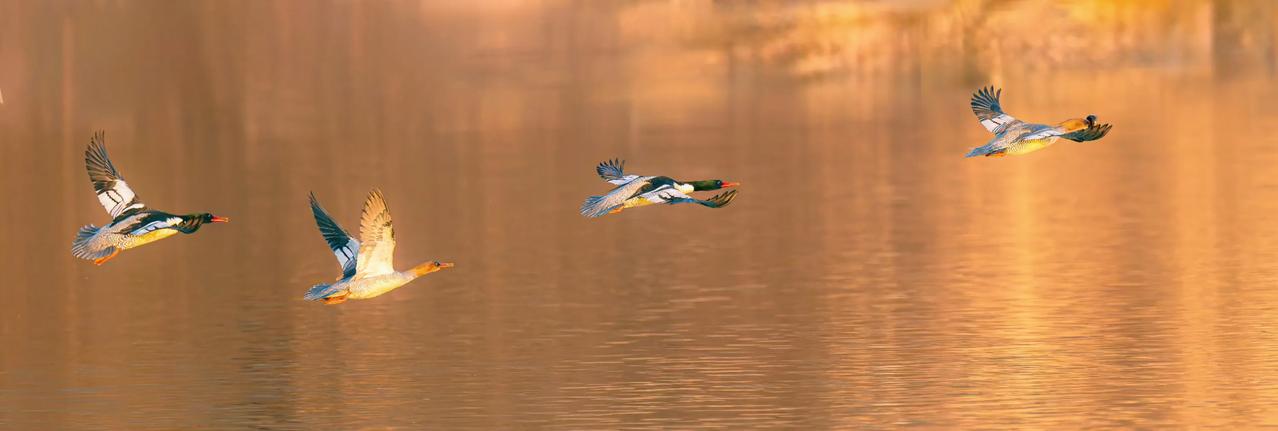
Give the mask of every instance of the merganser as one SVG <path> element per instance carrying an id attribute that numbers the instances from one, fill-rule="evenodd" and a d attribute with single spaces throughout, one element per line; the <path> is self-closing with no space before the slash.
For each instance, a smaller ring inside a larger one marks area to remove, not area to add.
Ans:
<path id="1" fill-rule="evenodd" d="M 327 304 L 338 304 L 350 299 L 369 299 L 386 293 L 427 274 L 455 266 L 454 264 L 435 261 L 425 262 L 406 271 L 395 271 L 392 263 L 395 244 L 391 215 L 380 191 L 374 188 L 367 199 L 363 210 L 360 229 L 361 239 L 357 241 L 338 225 L 319 204 L 314 194 L 310 194 L 310 205 L 319 230 L 334 253 L 344 273 L 334 284 L 315 284 L 303 297 L 307 300 L 319 300 Z"/>
<path id="2" fill-rule="evenodd" d="M 124 250 L 133 248 L 163 239 L 179 233 L 190 234 L 196 232 L 205 223 L 228 222 L 227 218 L 205 213 L 178 215 L 149 209 L 138 198 L 109 159 L 104 143 L 104 133 L 100 131 L 93 135 L 85 153 L 86 168 L 100 202 L 112 218 L 111 222 L 100 228 L 90 224 L 80 228 L 72 245 L 72 254 L 79 258 L 93 260 L 95 264 L 100 265 L 111 259 Z"/>
<path id="3" fill-rule="evenodd" d="M 642 176 L 624 173 L 624 160 L 609 160 L 599 164 L 596 169 L 599 176 L 617 187 L 605 195 L 587 197 L 580 210 L 581 215 L 592 218 L 620 212 L 625 209 L 656 204 L 671 204 L 694 203 L 713 208 L 724 207 L 736 197 L 736 189 L 715 196 L 707 200 L 695 199 L 687 194 L 696 191 L 705 191 L 738 186 L 739 183 L 716 180 L 680 182 L 665 176 Z"/>
<path id="4" fill-rule="evenodd" d="M 973 111 L 985 128 L 996 135 L 985 145 L 971 150 L 965 157 L 985 156 L 990 157 L 999 157 L 1025 154 L 1045 148 L 1056 142 L 1060 137 L 1078 142 L 1096 140 L 1106 135 L 1112 127 L 1110 124 L 1096 124 L 1096 115 L 1088 115 L 1084 118 L 1069 119 L 1054 126 L 1040 124 L 1026 123 L 1007 114 L 1002 110 L 999 101 L 1001 90 L 991 87 L 978 90 L 973 96 L 970 104 Z"/>

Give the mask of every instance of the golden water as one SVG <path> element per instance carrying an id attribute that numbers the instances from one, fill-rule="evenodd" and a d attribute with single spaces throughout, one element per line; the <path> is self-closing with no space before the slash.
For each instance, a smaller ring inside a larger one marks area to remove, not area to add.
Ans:
<path id="1" fill-rule="evenodd" d="M 1278 4 L 1262 0 L 782 2 L 545 1 L 541 2 L 33 1 L 0 1 L 0 239 L 0 429 L 280 429 L 898 428 L 1252 427 L 1278 424 L 1278 140 L 1271 131 L 1278 122 Z M 330 307 L 300 300 L 305 288 L 339 274 L 306 208 L 312 190 L 343 226 L 354 231 L 364 194 L 373 186 L 384 190 L 396 222 L 400 268 L 433 258 L 458 264 L 381 297 Z M 83 171 L 83 147 L 94 130 L 104 129 L 112 157 L 143 201 L 172 212 L 208 211 L 234 220 L 123 253 L 102 268 L 71 257 L 68 247 L 78 226 L 106 221 Z M 608 190 L 592 171 L 595 163 L 617 156 L 635 173 L 743 182 L 729 208 L 647 207 L 592 221 L 575 214 L 583 197 Z M 1004 87 L 1003 106 L 1014 116 L 1043 123 L 1094 114 L 1115 129 L 1100 142 L 1064 142 L 1022 158 L 964 159 L 963 155 L 989 138 L 966 106 L 971 91 L 988 84 Z"/>

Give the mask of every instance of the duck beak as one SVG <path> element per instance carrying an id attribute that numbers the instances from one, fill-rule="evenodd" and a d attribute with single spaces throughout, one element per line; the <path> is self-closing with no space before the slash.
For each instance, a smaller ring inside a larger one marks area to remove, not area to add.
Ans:
<path id="1" fill-rule="evenodd" d="M 456 265 L 454 263 L 450 262 L 442 262 L 438 264 L 439 269 L 440 268 L 448 268 L 453 267 Z"/>
<path id="2" fill-rule="evenodd" d="M 740 185 L 740 183 L 736 182 L 732 182 L 724 181 L 721 187 L 723 188 L 727 188 L 734 187 Z"/>
<path id="3" fill-rule="evenodd" d="M 213 216 L 211 219 L 211 222 L 230 222 L 229 218 L 217 216 Z"/>

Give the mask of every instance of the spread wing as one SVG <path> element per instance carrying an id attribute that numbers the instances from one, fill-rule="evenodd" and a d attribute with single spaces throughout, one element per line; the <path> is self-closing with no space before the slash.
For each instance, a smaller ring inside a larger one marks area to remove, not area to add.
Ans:
<path id="1" fill-rule="evenodd" d="M 1095 124 L 1088 128 L 1061 135 L 1062 138 L 1080 142 L 1095 140 L 1105 136 L 1112 128 L 1112 124 Z"/>
<path id="2" fill-rule="evenodd" d="M 599 196 L 591 196 L 587 198 L 580 209 L 580 213 L 585 216 L 593 218 L 605 215 L 610 211 L 625 203 L 625 201 L 646 191 L 645 187 L 651 187 L 651 180 L 656 177 L 638 177 L 633 180 L 617 187 L 605 195 Z"/>
<path id="3" fill-rule="evenodd" d="M 360 234 L 360 248 L 358 253 L 356 274 L 361 277 L 374 276 L 394 272 L 392 260 L 395 244 L 391 216 L 380 190 L 373 189 L 365 203 L 361 219 Z"/>
<path id="4" fill-rule="evenodd" d="M 311 209 L 317 225 L 323 237 L 336 256 L 337 260 L 343 271 L 342 278 L 353 276 L 356 272 L 356 264 L 359 251 L 359 242 L 337 224 L 322 207 L 313 193 L 309 195 Z"/>
<path id="5" fill-rule="evenodd" d="M 989 87 L 978 90 L 973 94 L 970 105 L 973 112 L 988 131 L 995 134 L 1001 133 L 1020 121 L 1004 112 L 1001 107 L 999 100 L 1002 90 Z"/>
<path id="6" fill-rule="evenodd" d="M 146 208 L 124 180 L 109 158 L 104 143 L 104 132 L 99 131 L 93 135 L 85 153 L 85 159 L 87 172 L 100 202 L 113 219 L 142 210 Z"/>
<path id="7" fill-rule="evenodd" d="M 677 204 L 686 203 L 694 203 L 713 208 L 718 208 L 728 205 L 735 197 L 738 191 L 734 190 L 728 191 L 715 196 L 707 200 L 701 200 L 692 197 L 673 189 L 656 191 L 655 200 L 652 196 L 647 198 L 655 203 Z"/>
<path id="8" fill-rule="evenodd" d="M 618 159 L 613 159 L 601 163 L 597 166 L 596 170 L 599 176 L 605 180 L 615 185 L 624 185 L 638 178 L 638 175 L 626 175 L 623 170 L 625 161 Z"/>

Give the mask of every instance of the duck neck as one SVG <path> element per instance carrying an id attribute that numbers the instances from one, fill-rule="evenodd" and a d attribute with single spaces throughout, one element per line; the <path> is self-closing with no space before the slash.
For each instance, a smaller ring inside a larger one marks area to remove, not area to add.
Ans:
<path id="1" fill-rule="evenodd" d="M 1065 121 L 1058 124 L 1058 127 L 1067 133 L 1085 129 L 1089 127 L 1085 119 L 1071 119 Z"/>
<path id="2" fill-rule="evenodd" d="M 704 180 L 700 181 L 691 181 L 684 184 L 692 185 L 694 191 L 701 191 L 716 190 L 720 188 L 719 184 L 714 180 Z"/>
<path id="3" fill-rule="evenodd" d="M 183 220 L 172 227 L 185 234 L 191 234 L 198 230 L 204 222 L 204 217 L 200 214 L 180 216 Z"/>

